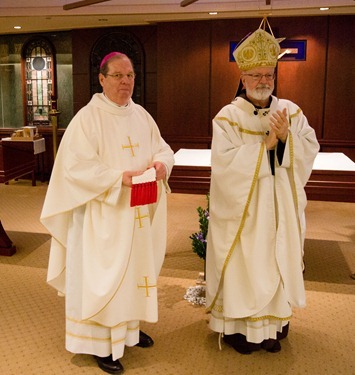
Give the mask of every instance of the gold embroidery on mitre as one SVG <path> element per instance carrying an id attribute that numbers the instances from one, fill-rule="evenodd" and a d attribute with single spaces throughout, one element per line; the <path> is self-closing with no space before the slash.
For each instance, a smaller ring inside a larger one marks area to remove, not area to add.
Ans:
<path id="1" fill-rule="evenodd" d="M 276 67 L 278 58 L 280 51 L 280 47 L 279 43 L 285 38 L 280 39 L 276 39 L 273 34 L 270 26 L 266 18 L 264 18 L 259 27 L 259 29 L 254 32 L 238 45 L 234 51 L 233 54 L 239 68 L 244 71 L 252 69 L 256 67 Z M 270 32 L 265 31 L 266 24 L 268 25 Z M 263 29 L 260 27 L 263 26 Z"/>

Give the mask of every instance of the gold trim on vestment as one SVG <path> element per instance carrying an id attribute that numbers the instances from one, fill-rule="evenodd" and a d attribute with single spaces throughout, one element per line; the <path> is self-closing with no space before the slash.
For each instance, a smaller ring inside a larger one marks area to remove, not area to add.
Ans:
<path id="1" fill-rule="evenodd" d="M 287 321 L 291 320 L 292 316 L 293 315 L 291 315 L 287 317 L 279 317 L 272 315 L 266 315 L 258 317 L 254 317 L 236 318 L 232 318 L 218 317 L 212 314 L 214 319 L 218 320 L 222 320 L 227 323 L 235 321 L 255 322 L 264 320 L 269 319 L 267 320 L 272 320 Z"/>
<path id="2" fill-rule="evenodd" d="M 79 339 L 83 340 L 102 341 L 107 341 L 111 342 L 112 345 L 116 345 L 121 343 L 125 341 L 126 337 L 112 341 L 112 336 L 104 337 L 98 337 L 79 335 L 66 330 L 66 335 L 69 336 Z M 107 329 L 114 330 L 128 325 L 128 323 L 127 322 L 123 322 L 113 327 L 110 327 L 104 326 L 94 322 L 90 322 L 82 321 L 67 317 L 66 319 L 73 322 L 77 324 L 92 325 L 93 325 Z M 128 327 L 127 326 L 126 331 L 138 331 L 139 329 L 139 324 L 132 328 Z"/>
<path id="3" fill-rule="evenodd" d="M 291 119 L 294 117 L 298 116 L 302 111 L 299 107 L 298 109 L 294 114 L 290 114 L 289 118 L 290 116 L 290 120 Z"/>
<path id="4" fill-rule="evenodd" d="M 70 332 L 66 331 L 66 335 L 79 339 L 85 340 L 102 341 L 111 341 L 111 337 L 102 338 L 89 336 L 78 335 Z"/>
<path id="5" fill-rule="evenodd" d="M 290 171 L 291 177 L 290 179 L 291 187 L 293 198 L 294 205 L 298 228 L 301 248 L 302 248 L 302 233 L 300 220 L 299 215 L 299 211 L 298 206 L 299 208 L 298 200 L 297 191 L 294 174 L 294 150 L 293 137 L 291 131 L 289 134 L 289 139 L 290 161 Z"/>
<path id="6" fill-rule="evenodd" d="M 91 325 L 110 328 L 112 329 L 116 329 L 121 327 L 128 324 L 126 323 L 128 322 L 122 322 L 112 327 L 105 326 L 96 322 L 92 321 L 84 320 L 79 320 L 66 316 L 66 319 L 76 324 Z"/>
<path id="7" fill-rule="evenodd" d="M 241 221 L 237 232 L 233 242 L 228 253 L 223 266 L 221 274 L 220 282 L 214 299 L 209 307 L 207 307 L 207 312 L 212 310 L 216 302 L 218 296 L 222 287 L 222 283 L 227 265 L 231 257 L 237 243 L 240 239 L 241 232 L 244 228 L 244 226 L 247 215 L 248 210 L 251 200 L 256 184 L 258 177 L 261 165 L 265 147 L 265 143 L 263 141 L 261 144 L 258 158 L 251 186 L 245 207 L 243 212 Z"/>
<path id="8" fill-rule="evenodd" d="M 234 122 L 230 120 L 226 117 L 216 117 L 215 120 L 226 121 L 228 122 L 230 126 L 236 126 L 241 133 L 243 133 L 253 135 L 260 135 L 265 136 L 265 132 L 261 131 L 254 131 L 247 129 L 242 128 L 237 122 Z"/>

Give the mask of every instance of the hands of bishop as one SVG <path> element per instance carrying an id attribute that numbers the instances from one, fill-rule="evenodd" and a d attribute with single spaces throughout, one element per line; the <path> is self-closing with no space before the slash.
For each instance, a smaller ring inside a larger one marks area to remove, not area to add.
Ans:
<path id="1" fill-rule="evenodd" d="M 268 133 L 264 140 L 266 147 L 267 150 L 271 150 L 275 149 L 276 146 L 278 142 L 278 138 L 277 138 L 275 133 L 273 129 L 271 129 Z"/>
<path id="2" fill-rule="evenodd" d="M 287 118 L 287 111 L 285 107 L 282 111 L 278 110 L 277 110 L 275 114 L 274 112 L 270 118 L 270 126 L 271 130 L 275 133 L 276 137 L 284 143 L 286 143 L 286 142 L 288 135 L 288 128 L 289 126 Z"/>

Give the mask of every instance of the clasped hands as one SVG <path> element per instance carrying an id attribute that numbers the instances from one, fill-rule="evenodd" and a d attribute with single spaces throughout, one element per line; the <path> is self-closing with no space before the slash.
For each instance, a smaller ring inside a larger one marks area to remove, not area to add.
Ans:
<path id="1" fill-rule="evenodd" d="M 278 110 L 270 116 L 270 130 L 269 134 L 265 138 L 265 143 L 268 150 L 274 149 L 276 146 L 279 140 L 285 144 L 288 136 L 288 126 L 289 126 L 287 118 L 287 111 L 285 107 L 282 111 Z"/>
<path id="2" fill-rule="evenodd" d="M 166 168 L 164 164 L 158 161 L 151 163 L 147 168 L 148 169 L 154 167 L 156 171 L 156 179 L 157 181 L 165 178 L 166 176 Z M 145 172 L 140 170 L 138 171 L 127 171 L 123 172 L 122 183 L 124 185 L 130 187 L 132 186 L 132 177 L 137 176 L 138 176 L 144 173 Z"/>

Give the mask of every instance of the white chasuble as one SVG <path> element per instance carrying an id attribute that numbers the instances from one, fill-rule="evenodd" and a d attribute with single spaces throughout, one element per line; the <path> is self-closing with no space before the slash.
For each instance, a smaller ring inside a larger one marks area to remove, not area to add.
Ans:
<path id="1" fill-rule="evenodd" d="M 206 278 L 207 284 L 206 296 L 208 309 L 211 313 L 210 326 L 212 330 L 228 334 L 239 333 L 246 335 L 248 341 L 259 343 L 265 339 L 274 338 L 291 317 L 291 307 L 305 307 L 305 293 L 303 279 L 303 244 L 305 228 L 303 219 L 306 202 L 304 187 L 311 173 L 313 163 L 319 148 L 314 132 L 299 108 L 291 102 L 272 97 L 270 110 L 255 114 L 253 105 L 242 98 L 238 98 L 219 112 L 213 121 L 213 136 L 211 154 L 211 162 L 210 217 L 207 244 Z M 289 122 L 289 133 L 281 164 L 275 156 L 274 176 L 270 167 L 270 158 L 263 141 L 269 128 L 269 117 L 272 113 L 286 108 Z"/>
<path id="2" fill-rule="evenodd" d="M 157 279 L 164 259 L 166 248 L 166 194 L 169 189 L 166 181 L 158 181 L 158 197 L 156 203 L 142 206 L 130 207 L 130 188 L 122 185 L 122 173 L 128 170 L 146 170 L 155 160 L 164 163 L 169 176 L 174 163 L 173 152 L 161 137 L 157 126 L 149 114 L 140 106 L 131 101 L 127 107 L 118 107 L 107 100 L 103 94 L 95 94 L 89 104 L 77 113 L 66 130 L 57 154 L 41 217 L 41 221 L 52 235 L 52 241 L 47 279 L 48 283 L 66 296 L 66 346 L 69 351 L 107 356 L 112 353 L 115 359 L 122 356 L 125 345 L 131 346 L 137 344 L 139 337 L 139 321 L 157 322 Z"/>

